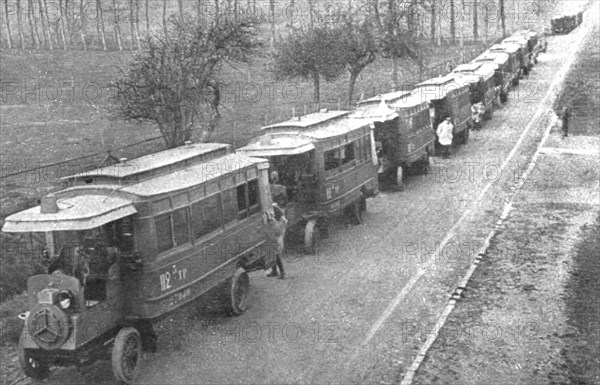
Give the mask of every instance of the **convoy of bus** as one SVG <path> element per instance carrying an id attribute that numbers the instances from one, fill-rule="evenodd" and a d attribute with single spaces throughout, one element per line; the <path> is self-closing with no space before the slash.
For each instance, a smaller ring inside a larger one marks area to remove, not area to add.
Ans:
<path id="1" fill-rule="evenodd" d="M 470 63 L 459 65 L 451 74 L 422 81 L 410 91 L 391 92 L 362 101 L 354 111 L 321 111 L 263 127 L 261 135 L 235 151 L 227 144 L 211 143 L 187 145 L 64 178 L 66 188 L 43 197 L 39 206 L 8 216 L 1 231 L 28 234 L 46 245 L 43 252 L 48 271 L 29 278 L 27 286 L 31 310 L 21 315 L 24 325 L 19 346 L 19 360 L 24 373 L 39 380 L 48 377 L 50 365 L 85 365 L 98 359 L 110 358 L 116 380 L 132 384 L 139 373 L 142 350 L 156 350 L 154 321 L 214 288 L 221 288 L 229 313 L 239 315 L 248 307 L 249 272 L 273 266 L 276 250 L 263 231 L 273 216 L 273 204 L 282 207 L 289 222 L 289 233 L 299 234 L 306 252 L 315 252 L 320 235 L 326 235 L 328 220 L 343 212 L 359 225 L 367 208 L 367 198 L 377 195 L 380 181 L 400 188 L 409 171 L 426 173 L 437 142 L 435 128 L 449 116 L 454 126 L 454 144 L 466 144 L 472 127 L 472 105 L 481 104 L 491 120 L 497 99 L 506 103 L 511 86 L 517 85 L 521 74 L 528 74 L 544 48 L 536 32 L 523 30 L 493 46 Z M 582 21 L 578 13 L 572 18 L 551 20 L 554 33 L 565 33 Z"/>

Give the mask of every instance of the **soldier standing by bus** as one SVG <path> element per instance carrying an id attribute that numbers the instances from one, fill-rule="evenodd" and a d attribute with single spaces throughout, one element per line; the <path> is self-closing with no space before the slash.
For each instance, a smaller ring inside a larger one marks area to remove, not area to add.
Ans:
<path id="1" fill-rule="evenodd" d="M 279 276 L 280 279 L 284 279 L 285 273 L 281 257 L 284 249 L 284 239 L 286 227 L 288 222 L 284 215 L 284 211 L 275 203 L 273 205 L 274 213 L 272 216 L 267 214 L 267 220 L 264 229 L 265 234 L 267 237 L 270 244 L 269 247 L 272 247 L 275 253 L 275 263 L 271 268 L 271 272 L 266 275 L 269 277 L 274 277 Z"/>
<path id="2" fill-rule="evenodd" d="M 439 124 L 436 133 L 438 137 L 438 141 L 443 149 L 444 158 L 450 158 L 450 149 L 452 144 L 453 136 L 453 125 L 449 116 L 443 121 Z"/>

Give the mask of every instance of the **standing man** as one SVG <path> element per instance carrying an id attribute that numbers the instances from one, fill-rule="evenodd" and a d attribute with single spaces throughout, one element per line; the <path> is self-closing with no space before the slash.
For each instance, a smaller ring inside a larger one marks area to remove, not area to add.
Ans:
<path id="1" fill-rule="evenodd" d="M 562 110 L 561 115 L 560 117 L 562 121 L 562 125 L 563 137 L 564 138 L 568 136 L 568 128 L 569 120 L 571 119 L 572 115 L 572 114 L 569 108 L 565 106 Z"/>
<path id="2" fill-rule="evenodd" d="M 443 149 L 444 158 L 450 158 L 450 149 L 452 144 L 453 136 L 453 125 L 449 116 L 443 121 L 439 124 L 436 133 L 438 137 L 438 141 Z"/>
<path id="3" fill-rule="evenodd" d="M 264 229 L 269 243 L 269 247 L 273 248 L 275 255 L 275 264 L 271 268 L 271 272 L 266 275 L 269 277 L 274 277 L 279 276 L 280 279 L 284 279 L 285 273 L 281 257 L 284 249 L 284 239 L 286 227 L 288 222 L 284 215 L 284 211 L 275 203 L 273 204 L 274 216 L 267 215 L 267 220 Z"/>

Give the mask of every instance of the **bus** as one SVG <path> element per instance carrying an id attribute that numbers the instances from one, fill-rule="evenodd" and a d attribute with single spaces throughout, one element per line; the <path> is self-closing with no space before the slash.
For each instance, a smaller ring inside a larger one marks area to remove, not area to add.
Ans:
<path id="1" fill-rule="evenodd" d="M 67 188 L 43 197 L 40 205 L 7 217 L 2 230 L 11 233 L 29 233 L 45 246 L 43 253 L 48 271 L 28 278 L 28 292 L 31 310 L 20 315 L 24 325 L 19 346 L 19 360 L 26 375 L 38 379 L 47 378 L 49 365 L 82 366 L 104 357 L 110 357 L 115 378 L 125 383 L 132 383 L 140 372 L 142 350 L 156 350 L 156 335 L 152 326 L 154 321 L 218 286 L 231 315 L 241 314 L 248 306 L 249 272 L 272 266 L 275 256 L 261 229 L 274 213 L 268 179 L 269 164 L 266 160 L 233 153 L 230 145 L 213 143 L 187 145 L 63 178 Z"/>

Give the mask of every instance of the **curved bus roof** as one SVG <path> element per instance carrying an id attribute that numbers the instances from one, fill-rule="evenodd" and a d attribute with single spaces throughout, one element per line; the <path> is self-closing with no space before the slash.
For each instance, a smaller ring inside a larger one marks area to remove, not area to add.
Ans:
<path id="1" fill-rule="evenodd" d="M 459 65 L 453 70 L 452 74 L 467 75 L 471 75 L 479 77 L 487 80 L 493 76 L 495 71 L 495 65 L 481 61 L 479 62 L 472 62 Z"/>
<path id="2" fill-rule="evenodd" d="M 445 98 L 451 91 L 463 88 L 468 88 L 469 84 L 458 80 L 452 73 L 444 76 L 429 79 L 416 85 L 414 90 L 412 92 L 413 97 L 417 98 L 417 100 L 426 101 L 441 99 Z"/>
<path id="3" fill-rule="evenodd" d="M 231 145 L 220 143 L 192 143 L 182 146 L 158 152 L 104 167 L 76 174 L 61 178 L 70 182 L 70 184 L 85 183 L 87 184 L 96 182 L 101 183 L 115 183 L 120 184 L 129 183 L 149 178 L 185 167 L 189 165 L 198 163 L 232 152 Z"/>
<path id="4" fill-rule="evenodd" d="M 313 150 L 315 147 L 311 139 L 301 135 L 286 133 L 281 133 L 279 134 L 266 134 L 253 140 L 247 145 L 236 150 L 252 157 L 265 157 L 287 155 L 295 155 L 304 153 Z"/>
<path id="5" fill-rule="evenodd" d="M 519 44 L 511 43 L 501 43 L 499 44 L 495 44 L 490 47 L 487 51 L 488 52 L 496 53 L 497 52 L 501 53 L 503 52 L 511 54 L 516 54 L 519 50 L 521 48 Z"/>
<path id="6" fill-rule="evenodd" d="M 494 64 L 498 66 L 506 64 L 510 60 L 510 55 L 505 52 L 496 52 L 486 51 L 471 61 L 473 62 L 485 62 Z"/>
<path id="7" fill-rule="evenodd" d="M 222 156 L 215 156 L 172 171 L 127 184 L 119 184 L 118 178 L 113 178 L 110 184 L 108 179 L 102 183 L 93 183 L 75 186 L 56 192 L 53 199 L 49 196 L 42 198 L 42 204 L 7 217 L 3 228 L 4 232 L 37 232 L 67 230 L 83 230 L 93 228 L 137 212 L 133 203 L 146 199 L 170 193 L 175 193 L 196 187 L 225 175 L 244 172 L 247 167 L 255 165 L 259 167 L 269 164 L 265 159 L 253 158 L 246 155 L 230 153 Z M 43 210 L 45 200 L 55 200 L 56 210 Z M 198 146 L 194 153 L 204 153 L 198 148 L 224 148 L 221 146 L 208 146 Z M 165 162 L 155 162 L 156 169 L 162 168 Z M 156 159 L 164 160 L 161 152 Z M 162 152 L 173 153 L 170 149 Z"/>

